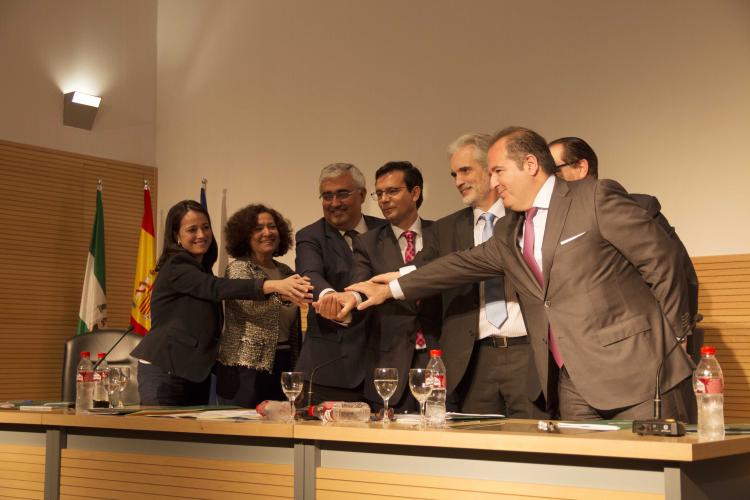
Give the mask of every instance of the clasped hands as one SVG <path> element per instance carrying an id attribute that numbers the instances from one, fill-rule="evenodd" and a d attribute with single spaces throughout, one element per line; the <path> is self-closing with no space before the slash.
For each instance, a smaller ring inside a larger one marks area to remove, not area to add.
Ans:
<path id="1" fill-rule="evenodd" d="M 313 287 L 309 278 L 295 274 L 281 280 L 266 280 L 263 284 L 263 294 L 276 293 L 283 301 L 290 302 L 298 306 L 312 302 L 313 297 L 312 293 Z"/>
<path id="2" fill-rule="evenodd" d="M 361 311 L 384 302 L 393 296 L 388 285 L 391 281 L 400 277 L 399 272 L 391 272 L 374 276 L 367 281 L 352 284 L 345 288 L 345 292 L 331 292 L 324 295 L 312 304 L 318 315 L 330 320 L 345 323 L 350 322 L 350 313 L 356 308 Z M 367 298 L 359 304 L 359 298 L 354 291 Z"/>

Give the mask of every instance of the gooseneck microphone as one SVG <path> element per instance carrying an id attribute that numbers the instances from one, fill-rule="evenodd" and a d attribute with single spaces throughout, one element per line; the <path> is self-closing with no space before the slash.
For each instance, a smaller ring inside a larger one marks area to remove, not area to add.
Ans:
<path id="1" fill-rule="evenodd" d="M 683 422 L 676 421 L 675 419 L 662 419 L 662 403 L 660 383 L 661 372 L 664 364 L 667 359 L 675 350 L 680 345 L 686 340 L 687 332 L 681 336 L 676 338 L 676 342 L 662 359 L 657 370 L 656 379 L 655 393 L 653 401 L 653 419 L 649 420 L 634 420 L 632 426 L 632 431 L 641 435 L 650 435 L 681 436 L 685 434 L 685 426 Z"/>
<path id="2" fill-rule="evenodd" d="M 97 360 L 93 367 L 92 371 L 96 371 L 98 367 L 108 356 L 115 348 L 127 335 L 128 333 L 133 332 L 134 328 L 132 325 L 128 327 L 118 339 L 110 348 L 105 354 L 105 356 Z"/>
<path id="3" fill-rule="evenodd" d="M 312 406 L 313 384 L 313 379 L 315 374 L 318 370 L 327 366 L 337 361 L 339 361 L 348 357 L 346 353 L 339 356 L 317 365 L 312 369 L 309 380 L 308 396 L 307 407 Z"/>

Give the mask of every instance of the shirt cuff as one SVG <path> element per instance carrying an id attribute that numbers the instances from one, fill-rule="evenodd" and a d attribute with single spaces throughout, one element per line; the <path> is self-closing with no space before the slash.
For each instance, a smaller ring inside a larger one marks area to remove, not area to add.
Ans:
<path id="1" fill-rule="evenodd" d="M 400 268 L 399 269 L 400 276 L 404 276 L 416 270 L 417 268 L 416 266 L 412 265 L 407 265 L 409 266 L 404 266 Z"/>
<path id="2" fill-rule="evenodd" d="M 405 297 L 398 281 L 399 280 L 391 280 L 388 285 L 390 289 L 392 295 L 394 299 L 399 300 L 404 300 Z"/>

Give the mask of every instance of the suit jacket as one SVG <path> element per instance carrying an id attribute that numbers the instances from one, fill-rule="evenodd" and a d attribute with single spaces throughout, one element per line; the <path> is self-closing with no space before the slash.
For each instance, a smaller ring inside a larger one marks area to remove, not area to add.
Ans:
<path id="1" fill-rule="evenodd" d="M 152 329 L 132 352 L 132 356 L 156 365 L 166 372 L 197 383 L 207 379 L 216 360 L 223 320 L 221 301 L 225 299 L 240 299 L 263 300 L 267 298 L 262 291 L 263 279 L 229 279 L 216 277 L 204 271 L 199 262 L 186 252 L 182 251 L 173 255 L 161 267 L 155 282 L 151 301 Z"/>
<path id="2" fill-rule="evenodd" d="M 419 305 L 411 301 L 392 301 L 381 305 L 366 314 L 360 321 L 364 321 L 367 335 L 366 368 L 364 394 L 369 400 L 378 402 L 382 400 L 375 389 L 373 381 L 374 369 L 378 367 L 396 367 L 399 372 L 398 386 L 391 400 L 396 403 L 400 400 L 408 384 L 408 372 L 411 366 L 415 348 L 416 332 L 421 327 L 426 340 L 428 349 L 437 348 L 440 329 L 440 305 L 439 296 L 420 301 Z M 390 224 L 385 224 L 356 238 L 354 245 L 354 267 L 352 277 L 353 282 L 365 281 L 375 275 L 397 270 L 404 265 L 400 247 Z M 427 230 L 433 222 L 422 220 L 423 235 L 423 247 L 429 238 Z"/>
<path id="3" fill-rule="evenodd" d="M 695 269 L 687 251 L 676 232 L 674 227 L 670 224 L 668 220 L 661 212 L 661 207 L 660 203 L 656 197 L 645 194 L 637 194 L 631 193 L 630 196 L 661 226 L 674 241 L 677 246 L 682 267 L 687 280 L 690 313 L 692 318 L 696 318 L 698 311 L 698 299 L 699 283 Z"/>
<path id="4" fill-rule="evenodd" d="M 308 381 L 312 371 L 318 367 L 313 382 L 333 387 L 348 388 L 355 388 L 363 381 L 365 373 L 364 361 L 366 337 L 363 324 L 358 324 L 348 328 L 316 315 L 313 307 L 309 307 L 307 328 L 296 370 L 303 371 Z M 323 289 L 330 288 L 341 291 L 352 282 L 353 253 L 340 233 L 322 218 L 298 231 L 296 235 L 296 253 L 295 268 L 300 275 L 309 277 L 314 287 L 313 294 L 316 301 Z M 368 231 L 385 224 L 383 219 L 368 216 L 364 216 Z"/>
<path id="5" fill-rule="evenodd" d="M 549 374 L 548 328 L 552 329 L 566 367 L 575 386 L 588 404 L 598 409 L 612 409 L 630 406 L 653 398 L 655 373 L 664 355 L 691 326 L 685 280 L 675 243 L 651 217 L 630 198 L 622 187 L 614 181 L 588 179 L 571 184 L 556 178 L 549 209 L 542 247 L 544 285 L 540 286 L 524 261 L 518 242 L 522 234 L 523 216 L 517 213 L 508 214 L 496 224 L 494 238 L 478 247 L 446 256 L 400 279 L 401 288 L 409 300 L 430 295 L 441 289 L 483 279 L 503 271 L 513 282 L 519 294 L 534 354 L 536 369 L 546 397 L 552 389 Z M 692 363 L 682 349 L 676 349 L 665 362 L 661 376 L 662 390 L 670 389 L 692 373 Z"/>

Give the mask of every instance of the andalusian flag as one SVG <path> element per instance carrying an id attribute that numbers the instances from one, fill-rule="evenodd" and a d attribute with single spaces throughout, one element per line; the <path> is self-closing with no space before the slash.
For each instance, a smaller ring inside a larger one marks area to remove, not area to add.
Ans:
<path id="1" fill-rule="evenodd" d="M 77 332 L 78 334 L 90 332 L 96 329 L 105 327 L 107 323 L 107 308 L 105 270 L 105 253 L 104 222 L 102 198 L 102 184 L 100 179 L 97 188 L 96 211 L 86 268 L 82 294 Z"/>
<path id="2" fill-rule="evenodd" d="M 156 276 L 155 267 L 156 263 L 155 252 L 155 241 L 150 190 L 148 181 L 144 181 L 144 210 L 141 225 L 134 283 L 134 291 L 131 309 L 130 324 L 136 333 L 144 335 L 151 329 L 151 310 L 150 305 L 152 289 Z"/>

